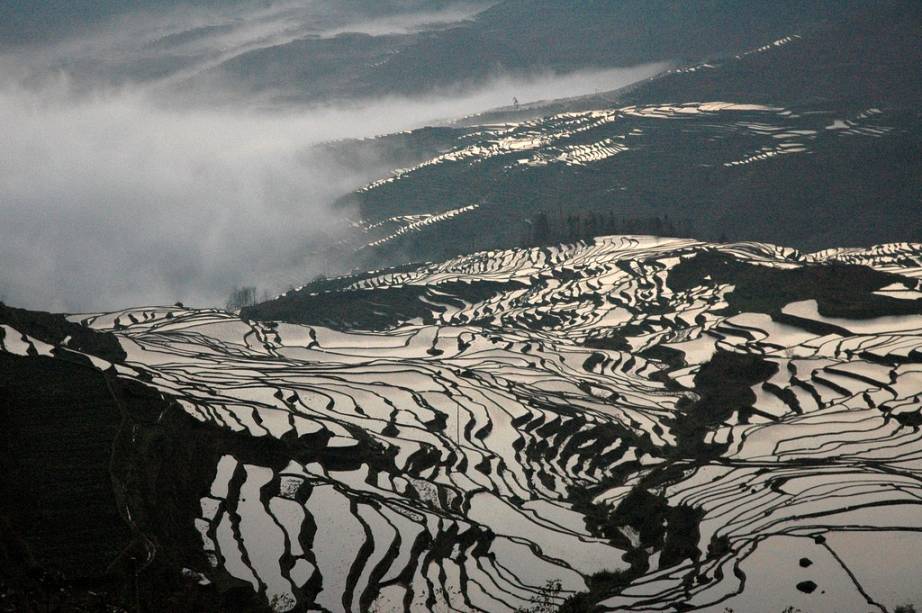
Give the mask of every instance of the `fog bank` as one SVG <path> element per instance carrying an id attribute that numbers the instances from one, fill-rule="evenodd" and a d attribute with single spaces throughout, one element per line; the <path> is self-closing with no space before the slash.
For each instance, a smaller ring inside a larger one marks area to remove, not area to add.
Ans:
<path id="1" fill-rule="evenodd" d="M 405 130 L 510 104 L 514 95 L 522 102 L 576 95 L 623 86 L 661 70 L 657 65 L 520 79 L 497 77 L 472 91 L 436 93 L 415 99 L 350 100 L 337 105 L 265 111 L 241 103 L 214 108 L 165 103 L 141 85 L 81 88 L 66 74 L 52 73 L 24 82 L 15 69 L 19 57 L 6 55 L 7 77 L 0 87 L 0 299 L 17 306 L 72 312 L 181 301 L 197 305 L 220 305 L 234 286 L 245 284 L 273 291 L 304 282 L 327 267 L 315 254 L 346 237 L 358 212 L 332 208 L 337 198 L 390 170 L 385 161 L 363 157 L 362 164 L 328 160 L 315 145 L 337 139 L 360 138 Z M 424 19 L 416 16 L 399 22 L 391 19 L 365 29 L 410 27 Z M 349 270 L 348 261 L 329 263 L 335 270 Z"/>

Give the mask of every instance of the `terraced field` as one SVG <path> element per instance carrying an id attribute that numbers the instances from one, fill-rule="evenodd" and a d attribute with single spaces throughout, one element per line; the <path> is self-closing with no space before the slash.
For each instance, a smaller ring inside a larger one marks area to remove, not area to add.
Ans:
<path id="1" fill-rule="evenodd" d="M 212 477 L 193 511 L 207 565 L 188 570 L 205 581 L 242 581 L 281 611 L 297 607 L 335 611 L 509 611 L 547 601 L 625 611 L 725 610 L 886 611 L 903 602 L 922 601 L 914 560 L 922 541 L 922 415 L 922 245 L 902 244 L 808 254 L 762 243 L 710 244 L 685 239 L 617 236 L 557 247 L 483 252 L 438 263 L 316 282 L 242 313 L 160 307 L 69 317 L 94 329 L 113 332 L 127 356 L 122 362 L 89 355 L 93 367 L 155 389 L 199 421 L 248 441 L 284 442 L 288 463 L 239 457 L 231 447 L 205 469 Z M 71 338 L 51 346 L 4 324 L 0 350 L 17 355 L 56 356 Z"/>
<path id="2" fill-rule="evenodd" d="M 685 224 L 688 232 L 701 238 L 729 233 L 733 237 L 775 238 L 792 237 L 799 246 L 824 247 L 845 236 L 857 243 L 858 229 L 830 218 L 828 225 L 807 211 L 823 216 L 855 205 L 862 216 L 876 219 L 883 204 L 855 183 L 876 164 L 908 146 L 919 124 L 915 114 L 872 106 L 844 112 L 820 106 L 798 108 L 718 101 L 627 105 L 561 113 L 537 119 L 457 128 L 453 146 L 433 158 L 375 181 L 345 199 L 360 210 L 359 233 L 353 240 L 360 262 L 398 264 L 410 259 L 436 259 L 473 250 L 521 245 L 528 238 L 535 216 L 545 215 L 560 232 L 565 216 L 594 214 L 618 224 L 637 216 L 666 216 Z M 917 221 L 907 208 L 907 225 L 893 235 L 911 236 Z M 873 177 L 902 172 L 903 156 Z M 878 234 L 882 227 L 875 221 L 867 231 Z M 916 185 L 915 181 L 894 180 L 893 185 Z M 856 162 L 871 155 L 879 161 Z M 894 195 L 894 202 L 904 202 L 903 195 Z"/>
<path id="3" fill-rule="evenodd" d="M 360 232 L 349 240 L 359 269 L 443 259 L 472 251 L 548 244 L 610 233 L 646 233 L 691 236 L 702 240 L 771 242 L 810 251 L 834 246 L 920 240 L 922 225 L 918 205 L 922 180 L 917 163 L 922 125 L 917 80 L 904 78 L 919 61 L 918 12 L 906 5 L 888 21 L 884 14 L 827 27 L 794 29 L 748 48 L 683 64 L 619 91 L 496 110 L 467 118 L 440 130 L 438 146 L 394 164 L 400 168 L 341 199 L 359 219 Z M 399 143 L 432 143 L 430 131 L 398 135 Z M 667 216 L 676 229 L 670 231 L 631 222 Z M 572 224 L 594 218 L 606 220 L 603 229 L 583 233 Z M 539 218 L 549 225 L 550 233 L 534 231 Z"/>

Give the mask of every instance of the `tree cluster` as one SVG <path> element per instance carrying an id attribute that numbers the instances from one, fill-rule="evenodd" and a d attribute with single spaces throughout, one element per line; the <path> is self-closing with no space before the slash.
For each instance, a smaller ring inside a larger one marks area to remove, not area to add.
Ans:
<path id="1" fill-rule="evenodd" d="M 245 307 L 253 306 L 257 304 L 257 297 L 256 288 L 252 286 L 245 286 L 232 290 L 226 302 L 225 307 L 227 311 L 237 311 Z"/>
<path id="2" fill-rule="evenodd" d="M 592 239 L 597 236 L 625 234 L 639 234 L 672 237 L 690 237 L 693 230 L 691 221 L 687 219 L 679 220 L 672 219 L 667 215 L 659 216 L 617 217 L 611 210 L 607 215 L 593 211 L 580 211 L 554 216 L 542 211 L 533 218 L 526 242 L 531 245 L 544 245 Z"/>

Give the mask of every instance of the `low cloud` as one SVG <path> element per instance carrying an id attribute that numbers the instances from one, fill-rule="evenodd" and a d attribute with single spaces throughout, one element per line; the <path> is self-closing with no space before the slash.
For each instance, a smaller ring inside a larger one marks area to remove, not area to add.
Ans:
<path id="1" fill-rule="evenodd" d="M 340 134 L 332 126 L 353 124 L 349 131 L 357 136 L 359 116 L 320 111 L 294 115 L 160 109 L 135 94 L 123 93 L 75 101 L 41 92 L 7 91 L 0 93 L 3 140 L 0 146 L 0 253 L 0 290 L 11 303 L 58 310 L 78 310 L 186 300 L 200 304 L 218 304 L 231 286 L 245 282 L 266 287 L 281 276 L 313 274 L 306 252 L 342 232 L 341 211 L 332 212 L 330 202 L 362 180 L 361 169 L 332 167 L 312 150 L 312 145 Z"/>
<path id="2" fill-rule="evenodd" d="M 43 27 L 50 27 L 40 12 L 13 8 L 10 16 L 0 9 L 0 22 L 6 17 L 8 27 L 20 17 L 19 31 L 7 32 L 0 25 L 0 50 L 23 29 L 34 32 L 23 52 L 15 55 L 15 66 L 4 65 L 4 72 L 26 82 L 40 82 L 50 73 L 66 73 L 77 78 L 71 83 L 76 89 L 131 83 L 135 85 L 162 86 L 184 81 L 250 51 L 283 45 L 304 37 L 329 38 L 347 32 L 377 36 L 407 34 L 458 23 L 471 18 L 495 2 L 488 0 L 455 0 L 438 3 L 435 9 L 419 10 L 425 2 L 377 1 L 373 3 L 343 3 L 339 0 L 277 0 L 261 3 L 243 1 L 186 3 L 174 0 L 161 3 L 145 0 L 129 11 L 114 5 L 107 11 L 92 11 L 92 2 L 83 7 L 57 7 L 44 12 L 60 18 L 62 14 L 71 16 L 70 24 L 58 24 L 59 33 L 43 32 Z"/>
<path id="3" fill-rule="evenodd" d="M 473 91 L 436 93 L 419 99 L 354 100 L 335 106 L 260 111 L 242 102 L 217 109 L 165 103 L 142 87 L 80 89 L 63 76 L 26 87 L 19 79 L 0 84 L 0 299 L 18 306 L 73 312 L 182 301 L 197 305 L 220 305 L 233 286 L 247 284 L 275 291 L 305 281 L 327 267 L 316 254 L 353 231 L 347 221 L 359 213 L 332 207 L 337 198 L 390 170 L 386 161 L 367 156 L 353 163 L 329 159 L 317 145 L 334 140 L 387 134 L 506 105 L 516 96 L 521 102 L 582 94 L 622 86 L 657 72 L 660 65 L 623 70 L 609 70 L 521 79 L 497 78 Z M 331 267 L 348 271 L 349 262 L 332 262 Z"/>

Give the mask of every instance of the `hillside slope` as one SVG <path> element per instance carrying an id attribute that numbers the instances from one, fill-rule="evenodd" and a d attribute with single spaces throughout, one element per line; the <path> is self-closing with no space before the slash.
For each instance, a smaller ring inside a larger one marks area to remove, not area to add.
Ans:
<path id="1" fill-rule="evenodd" d="M 863 3 L 843 0 L 777 1 L 769 5 L 753 0 L 703 0 L 693 4 L 672 0 L 593 0 L 576 4 L 563 0 L 505 0 L 463 21 L 420 32 L 373 35 L 349 33 L 348 28 L 337 37 L 305 36 L 285 43 L 243 53 L 190 80 L 229 80 L 264 95 L 284 92 L 286 102 L 299 102 L 385 96 L 411 97 L 447 90 L 461 91 L 497 78 L 521 78 L 551 72 L 561 73 L 598 68 L 622 67 L 661 61 L 698 61 L 711 56 L 731 53 L 779 37 L 796 27 L 809 27 L 863 12 Z"/>
<path id="2" fill-rule="evenodd" d="M 71 317 L 70 321 L 114 334 L 127 357 L 121 362 L 94 361 L 119 379 L 155 390 L 211 431 L 207 453 L 199 452 L 195 483 L 210 483 L 197 501 L 174 495 L 172 518 L 194 517 L 205 565 L 189 552 L 184 562 L 208 578 L 248 583 L 265 601 L 338 610 L 510 610 L 549 598 L 579 611 L 597 602 L 606 610 L 783 610 L 885 610 L 918 597 L 911 562 L 919 543 L 919 370 L 922 321 L 922 246 L 907 243 L 809 253 L 758 243 L 715 245 L 685 239 L 615 236 L 560 247 L 483 252 L 439 263 L 318 282 L 245 312 L 243 320 L 222 311 L 159 307 Z M 48 347 L 6 324 L 0 350 L 22 356 L 48 353 Z M 150 522 L 151 537 L 170 552 L 192 547 L 178 527 Z M 886 573 L 868 553 L 870 544 L 888 555 Z"/>
<path id="3" fill-rule="evenodd" d="M 363 232 L 355 241 L 360 266 L 440 259 L 475 250 L 554 242 L 614 232 L 663 232 L 650 219 L 668 220 L 680 233 L 708 240 L 758 240 L 811 250 L 840 245 L 865 245 L 894 240 L 918 240 L 922 231 L 922 193 L 920 84 L 913 74 L 922 57 L 918 42 L 922 27 L 922 11 L 917 3 L 885 3 L 822 25 L 800 23 L 776 38 L 766 38 L 749 49 L 683 66 L 628 90 L 578 99 L 515 112 L 511 109 L 466 121 L 475 125 L 455 126 L 455 143 L 448 141 L 441 154 L 370 184 L 343 201 L 360 209 Z M 535 232 L 540 219 L 549 221 L 548 231 Z"/>

